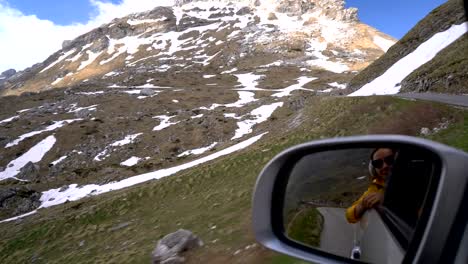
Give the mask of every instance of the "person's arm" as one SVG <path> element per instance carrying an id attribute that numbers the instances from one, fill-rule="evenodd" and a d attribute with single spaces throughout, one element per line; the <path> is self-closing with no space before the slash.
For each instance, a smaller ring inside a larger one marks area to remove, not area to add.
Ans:
<path id="1" fill-rule="evenodd" d="M 366 210 L 362 211 L 364 208 L 362 208 L 362 204 L 361 203 L 365 196 L 367 196 L 368 192 L 367 190 L 363 195 L 348 208 L 347 207 L 346 214 L 346 218 L 349 223 L 354 223 L 358 222 L 364 213 L 365 211 Z"/>
<path id="2" fill-rule="evenodd" d="M 383 192 L 377 192 L 369 190 L 368 190 L 355 202 L 354 202 L 352 206 L 347 209 L 346 214 L 347 221 L 350 223 L 355 223 L 359 221 L 367 210 L 372 208 L 380 204 L 383 200 Z"/>

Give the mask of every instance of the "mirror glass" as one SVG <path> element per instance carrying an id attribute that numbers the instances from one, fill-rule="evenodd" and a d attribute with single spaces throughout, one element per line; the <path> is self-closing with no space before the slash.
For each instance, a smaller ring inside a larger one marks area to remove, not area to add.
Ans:
<path id="1" fill-rule="evenodd" d="M 419 219 L 427 197 L 429 183 L 438 169 L 432 152 L 411 146 L 377 146 L 370 148 L 359 148 L 330 150 L 305 155 L 296 162 L 290 174 L 283 202 L 283 220 L 285 235 L 296 242 L 340 256 L 373 263 L 386 263 L 390 260 L 402 260 Z"/>

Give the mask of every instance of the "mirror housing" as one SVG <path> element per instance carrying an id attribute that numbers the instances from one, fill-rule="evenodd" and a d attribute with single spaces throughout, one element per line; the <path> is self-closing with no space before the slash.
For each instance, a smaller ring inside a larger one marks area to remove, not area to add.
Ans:
<path id="1" fill-rule="evenodd" d="M 284 196 L 290 172 L 298 160 L 309 154 L 342 149 L 395 145 L 416 147 L 431 152 L 438 161 L 438 170 L 435 180 L 431 182 L 428 191 L 430 206 L 424 207 L 421 217 L 422 224 L 417 226 L 414 236 L 407 248 L 403 263 L 414 263 L 440 262 L 443 258 L 442 254 L 449 241 L 459 236 L 451 229 L 459 214 L 467 182 L 468 175 L 464 169 L 464 164 L 468 163 L 468 154 L 442 144 L 419 138 L 395 135 L 374 135 L 329 139 L 310 142 L 290 148 L 280 153 L 267 164 L 258 177 L 253 196 L 253 228 L 257 240 L 266 247 L 275 251 L 308 261 L 315 262 L 340 263 L 353 261 L 346 258 L 318 250 L 285 237 L 281 213 Z"/>

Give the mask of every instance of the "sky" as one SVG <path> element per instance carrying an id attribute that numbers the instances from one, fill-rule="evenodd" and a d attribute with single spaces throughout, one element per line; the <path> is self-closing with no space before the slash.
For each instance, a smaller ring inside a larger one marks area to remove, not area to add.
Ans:
<path id="1" fill-rule="evenodd" d="M 151 9 L 159 5 L 170 5 L 173 0 L 40 0 L 0 0 L 0 73 L 10 68 L 22 70 L 44 60 L 53 53 L 61 48 L 63 40 L 70 40 L 118 17 Z M 398 39 L 400 38 L 422 18 L 433 9 L 446 1 L 438 0 L 421 0 L 417 1 L 395 0 L 388 1 L 366 0 L 347 0 L 346 7 L 358 7 L 360 20 Z"/>
<path id="2" fill-rule="evenodd" d="M 364 23 L 370 25 L 387 34 L 397 39 L 402 38 L 410 29 L 435 8 L 446 2 L 443 0 L 414 0 L 410 1 L 406 0 L 393 0 L 389 1 L 375 0 L 346 0 L 346 7 L 354 7 L 358 8 L 358 18 Z"/>

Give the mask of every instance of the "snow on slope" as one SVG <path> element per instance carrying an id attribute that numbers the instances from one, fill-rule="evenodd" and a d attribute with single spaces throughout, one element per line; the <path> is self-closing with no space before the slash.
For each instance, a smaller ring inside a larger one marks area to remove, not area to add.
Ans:
<path id="1" fill-rule="evenodd" d="M 0 172 L 0 181 L 9 178 L 14 178 L 27 163 L 31 162 L 35 163 L 41 161 L 44 155 L 55 145 L 56 139 L 52 134 L 46 138 L 38 143 L 25 153 L 16 159 L 12 161 L 7 165 L 5 170 Z"/>
<path id="2" fill-rule="evenodd" d="M 108 146 L 93 159 L 96 161 L 101 161 L 106 158 L 111 154 L 107 153 L 110 151 L 112 147 L 118 147 L 133 143 L 137 137 L 143 134 L 144 133 L 136 133 L 138 134 L 129 135 L 124 138 L 124 139 L 117 141 L 113 143 Z"/>
<path id="3" fill-rule="evenodd" d="M 11 117 L 0 121 L 0 124 L 4 123 L 8 123 L 20 117 L 17 115 L 12 117 Z"/>
<path id="4" fill-rule="evenodd" d="M 386 39 L 379 36 L 374 36 L 373 41 L 376 45 L 380 47 L 384 52 L 387 52 L 388 49 L 395 44 L 395 42 L 391 40 Z"/>
<path id="5" fill-rule="evenodd" d="M 41 198 L 40 197 L 41 204 L 39 208 L 44 208 L 62 204 L 68 201 L 75 201 L 88 196 L 93 196 L 115 190 L 117 190 L 132 186 L 137 184 L 156 179 L 160 179 L 174 174 L 178 172 L 198 165 L 235 152 L 251 145 L 263 137 L 262 136 L 268 132 L 266 132 L 222 150 L 199 159 L 177 166 L 131 177 L 123 180 L 101 185 L 92 184 L 81 186 L 76 185 L 78 184 L 70 184 L 66 190 L 62 190 L 62 188 L 53 189 L 43 192 Z M 11 221 L 34 214 L 38 211 L 35 210 L 28 213 L 18 216 L 0 221 L 0 223 Z"/>
<path id="6" fill-rule="evenodd" d="M 9 143 L 5 146 L 5 148 L 9 148 L 16 145 L 20 142 L 26 139 L 42 133 L 45 132 L 54 130 L 64 126 L 65 124 L 69 124 L 73 122 L 83 120 L 81 119 L 70 119 L 68 120 L 56 121 L 51 125 L 42 130 L 30 132 L 25 134 L 21 136 L 17 139 Z"/>
<path id="7" fill-rule="evenodd" d="M 399 84 L 403 79 L 415 70 L 435 57 L 439 51 L 445 48 L 467 32 L 468 30 L 468 21 L 459 25 L 454 25 L 445 31 L 437 33 L 425 42 L 421 44 L 418 48 L 394 64 L 383 74 L 351 94 L 348 96 L 362 96 L 377 95 L 394 94 L 398 93 L 401 87 Z"/>

